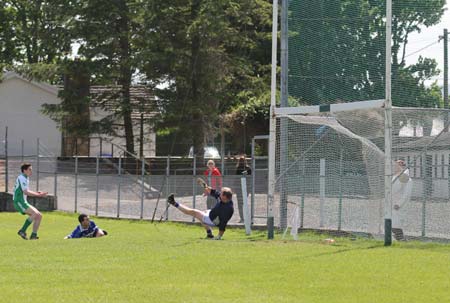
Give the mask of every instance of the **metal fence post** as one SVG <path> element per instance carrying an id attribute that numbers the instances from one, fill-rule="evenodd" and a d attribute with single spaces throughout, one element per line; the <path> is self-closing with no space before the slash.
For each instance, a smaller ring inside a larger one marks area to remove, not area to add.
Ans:
<path id="1" fill-rule="evenodd" d="M 8 128 L 6 125 L 5 134 L 5 192 L 8 192 L 8 181 L 9 177 L 8 160 Z"/>
<path id="2" fill-rule="evenodd" d="M 75 159 L 75 195 L 74 200 L 75 198 L 74 204 L 75 202 L 74 208 L 74 212 L 77 213 L 77 207 L 78 189 L 78 157 L 76 154 Z"/>
<path id="3" fill-rule="evenodd" d="M 166 178 L 167 182 L 166 191 L 166 198 L 169 195 L 170 191 L 170 160 L 170 156 L 171 155 L 167 156 L 166 169 Z M 167 210 L 165 220 L 167 221 L 169 218 L 169 213 Z M 166 203 L 167 205 L 167 202 Z"/>
<path id="4" fill-rule="evenodd" d="M 40 162 L 39 156 L 40 152 L 40 145 L 39 138 L 37 138 L 37 150 L 36 159 L 37 163 L 36 174 L 36 191 L 39 191 L 39 180 Z"/>
<path id="5" fill-rule="evenodd" d="M 120 155 L 118 165 L 118 185 L 117 202 L 117 218 L 121 217 L 120 216 L 120 208 L 121 190 L 121 184 L 122 178 L 121 173 L 122 159 L 122 155 Z"/>
<path id="6" fill-rule="evenodd" d="M 91 154 L 90 149 L 91 151 L 91 138 L 88 138 L 88 156 L 89 158 Z"/>
<path id="7" fill-rule="evenodd" d="M 103 151 L 103 141 L 101 137 L 100 136 L 100 141 L 99 145 L 101 146 L 99 146 L 100 152 L 100 157 L 102 157 Z"/>
<path id="8" fill-rule="evenodd" d="M 251 153 L 251 162 L 252 160 L 251 169 L 252 169 L 251 180 L 252 184 L 251 189 L 251 202 L 250 209 L 251 207 L 250 213 L 251 213 L 250 217 L 251 223 L 252 225 L 254 222 L 254 215 L 255 195 L 255 188 L 256 180 L 255 182 L 256 176 L 256 168 L 255 149 L 255 138 L 252 138 Z"/>
<path id="9" fill-rule="evenodd" d="M 98 212 L 99 194 L 99 158 L 100 157 L 96 156 L 96 196 L 95 211 L 95 215 L 98 216 Z"/>
<path id="10" fill-rule="evenodd" d="M 196 158 L 194 154 L 193 161 L 193 195 L 193 207 L 195 210 L 196 206 L 196 172 Z M 193 216 L 192 221 L 193 222 L 195 222 L 195 218 Z"/>
<path id="11" fill-rule="evenodd" d="M 343 150 L 341 147 L 340 152 L 339 172 L 339 193 L 338 212 L 338 230 L 340 231 L 342 227 L 342 214 L 343 192 L 342 194 L 343 188 L 342 184 L 344 176 L 343 175 Z"/>
<path id="12" fill-rule="evenodd" d="M 140 215 L 140 219 L 143 219 L 144 205 L 144 189 L 145 189 L 144 185 L 145 179 L 144 181 L 145 173 L 145 164 L 144 157 L 142 157 L 141 160 L 141 204 Z"/>
<path id="13" fill-rule="evenodd" d="M 24 141 L 22 138 L 21 143 L 21 161 L 23 164 L 24 160 Z"/>
<path id="14" fill-rule="evenodd" d="M 54 195 L 56 199 L 57 193 L 57 183 L 58 181 L 57 176 L 58 172 L 57 171 L 58 167 L 57 160 L 56 161 L 54 173 Z"/>

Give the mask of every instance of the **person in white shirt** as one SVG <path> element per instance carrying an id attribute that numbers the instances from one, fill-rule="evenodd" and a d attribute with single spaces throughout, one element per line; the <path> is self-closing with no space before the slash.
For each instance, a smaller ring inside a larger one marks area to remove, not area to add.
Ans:
<path id="1" fill-rule="evenodd" d="M 412 189 L 412 180 L 409 173 L 409 169 L 407 168 L 406 163 L 402 160 L 397 160 L 394 169 L 394 173 L 392 187 L 392 201 L 393 205 L 392 216 L 392 232 L 396 240 L 405 240 L 403 232 L 402 223 L 402 216 L 403 210 L 408 202 L 410 201 Z"/>

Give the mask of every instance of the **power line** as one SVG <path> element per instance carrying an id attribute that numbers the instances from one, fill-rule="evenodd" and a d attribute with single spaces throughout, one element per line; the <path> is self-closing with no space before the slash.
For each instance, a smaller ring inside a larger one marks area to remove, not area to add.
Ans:
<path id="1" fill-rule="evenodd" d="M 434 45 L 439 43 L 441 40 L 441 38 L 438 39 L 438 40 L 434 42 L 429 44 L 422 48 L 409 54 L 405 56 L 405 58 L 409 57 L 426 49 Z"/>

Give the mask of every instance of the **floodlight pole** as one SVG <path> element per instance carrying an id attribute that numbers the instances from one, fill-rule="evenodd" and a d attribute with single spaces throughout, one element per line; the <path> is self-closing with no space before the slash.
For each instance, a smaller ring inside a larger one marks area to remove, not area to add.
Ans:
<path id="1" fill-rule="evenodd" d="M 273 239 L 274 235 L 274 214 L 273 209 L 274 203 L 275 181 L 275 149 L 276 127 L 275 106 L 276 108 L 276 80 L 277 58 L 277 47 L 278 15 L 278 0 L 273 0 L 272 47 L 272 57 L 271 80 L 271 96 L 270 115 L 269 138 L 269 154 L 268 177 L 268 215 L 267 219 L 268 239 Z"/>
<path id="2" fill-rule="evenodd" d="M 392 156 L 391 152 L 392 134 L 392 110 L 391 87 L 391 47 L 392 25 L 392 0 L 386 0 L 386 55 L 385 62 L 386 66 L 385 69 L 385 113 L 385 193 L 384 222 L 384 231 L 385 235 L 384 240 L 384 245 L 389 247 L 392 243 Z"/>

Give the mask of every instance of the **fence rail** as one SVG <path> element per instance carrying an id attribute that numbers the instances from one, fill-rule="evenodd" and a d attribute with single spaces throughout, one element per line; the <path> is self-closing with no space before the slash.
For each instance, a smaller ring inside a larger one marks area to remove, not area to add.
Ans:
<path id="1" fill-rule="evenodd" d="M 166 197 L 173 192 L 179 201 L 191 207 L 206 209 L 206 198 L 196 182 L 196 178 L 200 176 L 205 177 L 206 163 L 196 163 L 195 158 L 172 157 L 156 157 L 141 159 L 134 157 L 124 157 L 123 153 L 116 157 L 105 156 L 91 157 L 59 157 L 50 153 L 42 142 L 36 141 L 36 154 L 10 156 L 7 152 L 7 143 L 3 138 L 0 148 L 0 190 L 11 192 L 22 162 L 30 162 L 35 170 L 30 182 L 33 189 L 47 191 L 52 195 L 57 196 L 59 210 L 70 212 L 84 212 L 88 214 L 109 217 L 146 219 L 191 221 L 192 219 L 171 208 L 166 212 Z M 301 179 L 303 184 L 287 184 L 295 190 L 288 193 L 288 218 L 292 218 L 295 208 L 300 206 L 301 228 L 334 229 L 346 231 L 367 231 L 367 224 L 373 214 L 367 212 L 371 205 L 364 205 L 365 197 L 370 194 L 361 175 L 345 174 L 338 180 L 328 177 L 326 172 L 321 178 L 317 167 L 311 167 Z M 449 165 L 447 160 L 442 161 L 442 155 L 430 152 L 423 156 L 429 159 L 409 164 L 414 184 L 414 188 L 405 226 L 405 233 L 410 236 L 446 238 L 450 240 L 450 224 L 444 215 L 450 212 L 450 191 L 439 191 L 426 188 L 430 183 L 428 178 L 433 178 L 433 184 L 439 181 L 449 185 Z M 252 222 L 256 224 L 267 224 L 267 186 L 268 182 L 267 157 L 254 155 L 248 161 L 252 169 L 252 174 L 246 177 Z M 236 158 L 224 158 L 223 185 L 231 187 L 236 194 L 232 199 L 236 202 L 235 213 L 231 223 L 238 223 L 240 219 L 241 181 L 242 176 L 235 174 Z M 333 192 L 339 182 L 355 184 L 351 192 Z M 276 227 L 280 224 L 279 202 L 278 191 L 276 193 L 274 209 Z M 321 197 L 319 182 L 323 178 L 325 189 Z M 428 199 L 423 201 L 423 190 L 429 193 Z M 324 203 L 320 213 L 318 208 L 320 203 Z M 302 190 L 309 182 L 308 191 Z M 407 156 L 401 156 L 408 162 Z M 290 180 L 299 180 L 293 176 Z M 438 188 L 450 188 L 442 185 Z M 327 166 L 333 168 L 332 162 Z M 423 167 L 427 162 L 429 167 Z"/>

